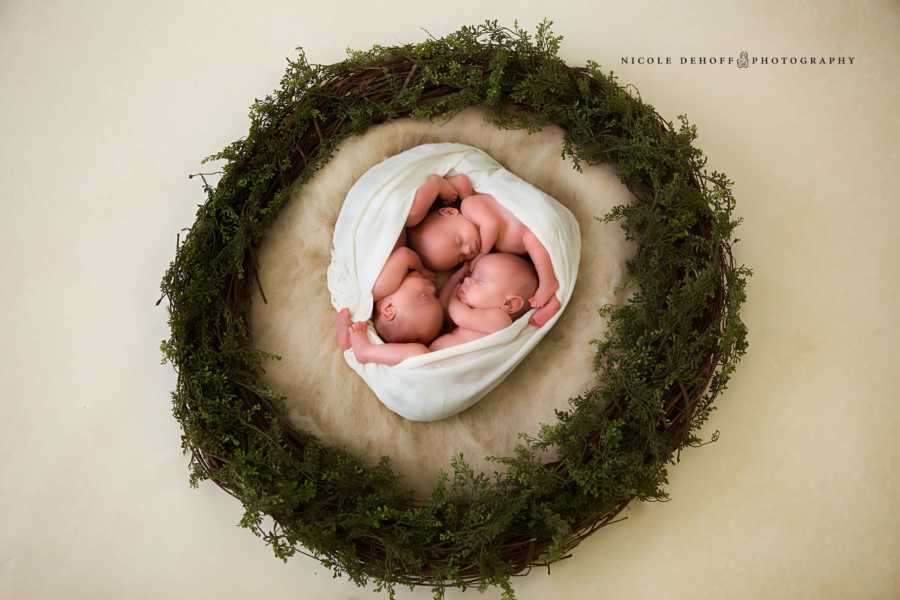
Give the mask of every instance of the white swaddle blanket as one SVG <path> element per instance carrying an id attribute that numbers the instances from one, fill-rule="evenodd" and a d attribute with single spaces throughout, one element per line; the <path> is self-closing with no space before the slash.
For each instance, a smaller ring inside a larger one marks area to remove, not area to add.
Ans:
<path id="1" fill-rule="evenodd" d="M 574 289 L 581 252 L 580 230 L 572 213 L 553 198 L 505 169 L 486 153 L 474 147 L 457 143 L 434 143 L 419 145 L 376 164 L 356 181 L 346 196 L 335 227 L 331 261 L 327 273 L 328 287 L 334 309 L 349 308 L 353 321 L 370 320 L 374 304 L 372 288 L 404 227 L 417 189 L 432 174 L 462 173 L 468 176 L 475 190 L 492 196 L 529 228 L 548 251 L 559 285 L 556 295 L 562 306 L 540 329 L 528 324 L 534 308 L 504 329 L 466 343 L 406 359 L 394 366 L 372 363 L 360 364 L 350 348 L 344 352 L 345 359 L 390 410 L 411 421 L 435 421 L 457 414 L 478 402 L 506 377 L 551 328 L 566 308 Z M 376 344 L 383 344 L 370 321 L 368 330 L 369 339 Z"/>

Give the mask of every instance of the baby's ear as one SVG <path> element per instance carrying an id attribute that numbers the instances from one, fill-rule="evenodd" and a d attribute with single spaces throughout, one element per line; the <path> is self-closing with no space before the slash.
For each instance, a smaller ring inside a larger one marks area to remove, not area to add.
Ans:
<path id="1" fill-rule="evenodd" d="M 503 306 L 503 309 L 509 314 L 514 314 L 520 311 L 524 305 L 524 299 L 518 296 L 510 296 L 505 299 Z"/>
<path id="2" fill-rule="evenodd" d="M 382 318 L 392 322 L 396 316 L 396 311 L 395 307 L 392 303 L 386 302 L 381 305 L 379 312 Z"/>
<path id="3" fill-rule="evenodd" d="M 451 207 L 443 207 L 437 210 L 438 213 L 444 216 L 454 216 L 458 214 L 458 209 Z"/>

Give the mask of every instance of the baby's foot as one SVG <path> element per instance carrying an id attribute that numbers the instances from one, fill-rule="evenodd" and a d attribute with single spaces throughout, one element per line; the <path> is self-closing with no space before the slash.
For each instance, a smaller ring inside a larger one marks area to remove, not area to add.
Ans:
<path id="1" fill-rule="evenodd" d="M 475 193 L 470 181 L 466 175 L 462 174 L 450 176 L 445 176 L 445 178 L 453 187 L 459 195 L 459 198 L 462 199 L 472 195 Z"/>
<path id="2" fill-rule="evenodd" d="M 350 311 L 346 308 L 343 308 L 338 314 L 335 321 L 336 339 L 339 346 L 343 351 L 351 347 L 349 328 L 351 321 Z"/>
<path id="3" fill-rule="evenodd" d="M 366 350 L 372 345 L 367 336 L 368 322 L 365 321 L 353 322 L 349 327 L 348 333 L 355 357 L 361 363 L 366 362 Z"/>
<path id="4" fill-rule="evenodd" d="M 553 296 L 549 302 L 533 313 L 529 321 L 530 324 L 536 327 L 542 327 L 560 308 L 561 304 L 556 296 Z"/>
<path id="5" fill-rule="evenodd" d="M 529 300 L 530 306 L 534 308 L 540 308 L 544 306 L 556 292 L 559 286 L 558 282 L 555 278 L 553 281 L 540 283 L 534 295 Z"/>

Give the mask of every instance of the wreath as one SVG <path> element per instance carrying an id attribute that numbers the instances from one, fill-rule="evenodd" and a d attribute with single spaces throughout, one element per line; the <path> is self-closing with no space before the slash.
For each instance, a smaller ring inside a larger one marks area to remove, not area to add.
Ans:
<path id="1" fill-rule="evenodd" d="M 177 235 L 175 255 L 160 284 L 169 305 L 171 336 L 160 348 L 177 373 L 172 412 L 182 427 L 181 448 L 191 454 L 189 485 L 209 479 L 243 503 L 242 525 L 266 541 L 283 561 L 299 550 L 362 587 L 371 578 L 394 599 L 396 584 L 431 586 L 435 598 L 443 598 L 445 587 L 500 586 L 503 598 L 515 598 L 509 578 L 565 558 L 582 539 L 611 522 L 631 500 L 666 501 L 667 465 L 679 462 L 682 447 L 704 445 L 696 434 L 747 347 L 746 328 L 738 316 L 750 268 L 734 266 L 729 237 L 739 221 L 731 221 L 733 183 L 722 173 L 706 171 L 703 153 L 692 146 L 697 131 L 682 114 L 678 130 L 589 59 L 584 67 L 570 67 L 556 56 L 562 36 L 553 36 L 546 18 L 532 37 L 515 23 L 512 30 L 490 21 L 416 44 L 347 51 L 349 58 L 332 65 L 309 65 L 300 46 L 274 94 L 251 104 L 249 134 L 201 161 L 226 160 L 215 188 L 200 173 L 207 198 L 183 242 Z M 537 438 L 523 434 L 513 456 L 487 459 L 508 465 L 506 474 L 476 475 L 459 454 L 427 500 L 417 500 L 392 471 L 387 455 L 372 468 L 344 449 L 330 447 L 288 422 L 282 396 L 260 380 L 260 361 L 278 356 L 253 347 L 245 318 L 254 285 L 264 298 L 254 248 L 287 201 L 291 187 L 304 185 L 344 139 L 392 118 L 430 119 L 479 105 L 499 128 L 537 130 L 551 122 L 566 131 L 561 157 L 570 156 L 578 173 L 582 164 L 611 163 L 635 201 L 613 208 L 602 221 L 618 221 L 638 250 L 626 267 L 636 293 L 624 306 L 604 305 L 598 312 L 610 321 L 606 339 L 595 341 L 596 386 L 568 402 L 555 424 L 541 424 Z M 537 453 L 555 446 L 559 459 L 545 464 Z"/>

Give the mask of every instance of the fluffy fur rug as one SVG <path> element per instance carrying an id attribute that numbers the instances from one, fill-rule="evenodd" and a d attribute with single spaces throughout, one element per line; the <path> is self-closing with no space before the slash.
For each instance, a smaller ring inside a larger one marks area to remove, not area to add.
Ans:
<path id="1" fill-rule="evenodd" d="M 568 400 L 595 385 L 593 366 L 595 348 L 589 341 L 603 338 L 607 323 L 596 312 L 604 303 L 624 304 L 631 293 L 615 289 L 623 283 L 626 262 L 636 249 L 617 223 L 604 224 L 598 220 L 613 206 L 630 202 L 632 197 L 610 166 L 583 166 L 583 174 L 574 170 L 570 159 L 561 159 L 563 130 L 553 125 L 531 135 L 526 130 L 501 130 L 490 124 L 478 108 L 469 108 L 451 118 L 432 121 L 396 120 L 370 128 L 364 135 L 346 139 L 328 162 L 302 189 L 296 190 L 259 247 L 260 278 L 268 303 L 264 303 L 255 285 L 249 320 L 255 347 L 280 355 L 282 360 L 264 362 L 265 381 L 288 399 L 289 417 L 297 428 L 310 432 L 329 445 L 343 447 L 373 466 L 383 454 L 390 457 L 393 469 L 420 498 L 429 495 L 443 469 L 452 477 L 451 458 L 460 452 L 477 473 L 505 472 L 506 466 L 485 460 L 489 456 L 510 456 L 521 432 L 536 437 L 541 423 L 556 423 L 555 410 L 568 410 Z M 412 146 L 435 142 L 460 142 L 484 150 L 512 172 L 562 202 L 577 218 L 582 232 L 582 257 L 573 299 L 554 327 L 508 378 L 472 408 L 440 422 L 410 422 L 387 409 L 345 362 L 334 338 L 334 316 L 325 280 L 334 227 L 343 199 L 355 180 L 373 165 Z"/>

